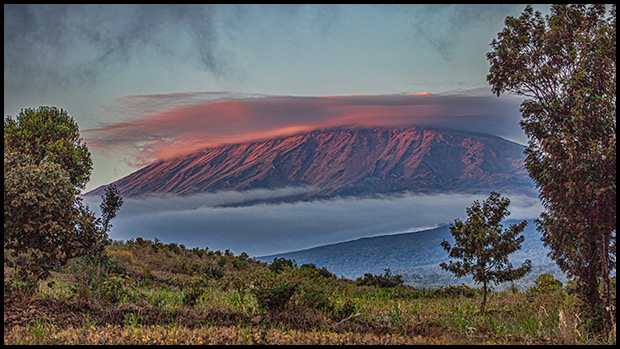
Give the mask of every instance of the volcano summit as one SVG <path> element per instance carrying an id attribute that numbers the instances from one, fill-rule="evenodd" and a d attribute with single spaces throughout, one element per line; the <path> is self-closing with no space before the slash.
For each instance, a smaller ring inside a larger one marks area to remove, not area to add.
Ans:
<path id="1" fill-rule="evenodd" d="M 156 162 L 114 182 L 122 196 L 133 197 L 166 194 L 185 195 L 217 191 L 259 189 L 275 189 L 289 187 L 305 187 L 307 192 L 294 198 L 298 200 L 337 196 L 356 196 L 408 192 L 471 192 L 489 190 L 532 188 L 533 184 L 524 168 L 523 146 L 492 135 L 426 127 L 388 128 L 336 127 L 265 140 L 212 147 L 187 155 Z M 101 186 L 85 195 L 101 195 L 105 186 Z"/>

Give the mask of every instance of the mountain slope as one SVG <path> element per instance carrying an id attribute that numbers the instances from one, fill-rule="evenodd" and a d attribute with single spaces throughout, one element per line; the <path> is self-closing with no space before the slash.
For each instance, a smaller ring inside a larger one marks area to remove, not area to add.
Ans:
<path id="1" fill-rule="evenodd" d="M 258 261 L 271 262 L 275 258 L 283 258 L 295 260 L 298 265 L 310 263 L 314 264 L 318 267 L 325 267 L 332 273 L 350 278 L 361 277 L 366 273 L 383 274 L 384 268 L 390 268 L 393 273 L 429 275 L 444 272 L 439 268 L 439 263 L 448 261 L 448 254 L 440 245 L 442 241 L 446 240 L 453 244 L 454 240 L 450 232 L 449 226 L 445 225 L 437 228 L 415 232 L 369 237 L 301 250 L 265 256 L 255 257 Z M 523 233 L 525 239 L 521 249 L 512 254 L 509 259 L 515 265 L 522 263 L 526 259 L 531 259 L 534 267 L 549 266 L 553 265 L 553 261 L 547 257 L 548 249 L 543 244 L 533 222 L 529 221 Z M 519 222 L 510 220 L 502 223 L 504 228 Z"/>
<path id="2" fill-rule="evenodd" d="M 172 159 L 153 163 L 115 182 L 121 194 L 126 197 L 168 193 L 181 194 L 262 188 L 272 189 L 291 186 L 307 186 L 309 191 L 304 198 L 337 195 L 361 195 L 408 191 L 422 192 L 435 191 L 518 188 L 533 186 L 523 167 L 523 146 L 495 136 L 427 128 L 379 128 L 339 127 L 260 141 L 237 144 L 222 145 Z M 86 195 L 101 195 L 104 187 L 99 187 Z"/>

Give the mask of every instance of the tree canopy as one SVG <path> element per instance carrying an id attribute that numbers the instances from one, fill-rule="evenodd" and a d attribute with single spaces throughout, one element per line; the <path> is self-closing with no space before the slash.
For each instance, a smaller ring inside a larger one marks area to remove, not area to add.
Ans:
<path id="1" fill-rule="evenodd" d="M 62 110 L 52 107 L 43 107 L 36 109 L 24 109 L 15 119 L 9 116 L 4 119 L 4 251 L 11 250 L 24 257 L 22 272 L 30 281 L 45 277 L 54 266 L 65 264 L 69 259 L 90 253 L 107 239 L 107 225 L 122 203 L 121 199 L 113 195 L 105 203 L 107 209 L 105 227 L 101 228 L 102 222 L 83 203 L 79 194 L 90 176 L 92 165 L 89 151 L 79 136 L 78 124 Z"/>
<path id="2" fill-rule="evenodd" d="M 615 268 L 616 244 L 616 27 L 616 10 L 614 4 L 608 13 L 604 5 L 578 5 L 557 4 L 552 6 L 550 14 L 544 17 L 528 5 L 519 18 L 507 17 L 505 27 L 491 43 L 492 51 L 486 55 L 491 65 L 487 79 L 496 95 L 508 92 L 526 97 L 520 108 L 522 115 L 521 126 L 529 138 L 526 154 L 526 168 L 538 188 L 544 211 L 536 222 L 544 243 L 552 249 L 550 255 L 569 276 L 576 276 L 581 284 L 586 299 L 599 326 L 603 317 L 606 331 L 611 331 L 611 316 L 610 309 L 609 282 L 610 269 Z M 602 280 L 602 290 L 600 294 L 598 282 Z"/>
<path id="3" fill-rule="evenodd" d="M 454 247 L 446 239 L 440 244 L 448 253 L 450 257 L 459 260 L 439 263 L 441 268 L 452 273 L 458 277 L 472 274 L 474 282 L 483 284 L 483 299 L 480 311 L 485 312 L 487 286 L 491 283 L 497 284 L 521 278 L 531 270 L 531 260 L 526 260 L 521 266 L 514 268 L 508 259 L 509 255 L 521 248 L 525 237 L 519 235 L 527 224 L 526 220 L 516 224 L 512 224 L 504 231 L 501 221 L 509 215 L 508 207 L 510 203 L 509 199 L 501 196 L 496 192 L 491 192 L 489 198 L 481 205 L 476 199 L 472 206 L 466 209 L 467 217 L 466 223 L 456 218 L 454 224 L 450 226 L 451 233 L 455 239 Z"/>
<path id="4" fill-rule="evenodd" d="M 86 145 L 80 137 L 78 124 L 64 110 L 53 107 L 41 107 L 36 109 L 32 108 L 23 109 L 15 118 L 9 116 L 4 119 L 4 141 L 5 151 L 12 151 L 27 156 L 30 161 L 39 162 L 45 158 L 49 161 L 59 164 L 68 175 L 72 185 L 81 190 L 89 180 L 92 169 L 92 159 Z"/>

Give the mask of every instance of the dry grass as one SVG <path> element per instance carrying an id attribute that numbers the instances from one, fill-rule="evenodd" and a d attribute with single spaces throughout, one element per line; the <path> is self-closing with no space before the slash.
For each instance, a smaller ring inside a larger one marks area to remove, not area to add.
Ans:
<path id="1" fill-rule="evenodd" d="M 386 289 L 357 285 L 351 280 L 320 276 L 315 268 L 298 268 L 277 274 L 269 270 L 267 264 L 227 254 L 147 242 L 115 243 L 107 248 L 113 262 L 109 267 L 93 266 L 80 259 L 40 283 L 32 294 L 23 291 L 12 270 L 5 265 L 4 344 L 361 344 L 615 344 L 615 333 L 608 339 L 597 338 L 588 332 L 576 298 L 561 290 L 549 293 L 491 292 L 488 301 L 488 313 L 479 313 L 479 298 L 476 294 L 427 291 L 402 286 Z M 252 288 L 278 286 L 282 280 L 294 280 L 298 285 L 296 293 L 280 310 L 261 309 Z"/>

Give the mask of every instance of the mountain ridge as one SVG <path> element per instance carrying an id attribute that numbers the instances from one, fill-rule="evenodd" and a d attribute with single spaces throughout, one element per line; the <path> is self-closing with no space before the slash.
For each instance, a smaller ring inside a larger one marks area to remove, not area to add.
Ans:
<path id="1" fill-rule="evenodd" d="M 418 192 L 534 187 L 523 166 L 523 146 L 496 136 L 428 127 L 402 127 L 398 128 L 380 127 L 369 128 L 348 126 L 315 130 L 292 135 L 251 142 L 218 145 L 185 155 L 152 163 L 114 182 L 122 196 L 135 197 L 172 193 L 181 195 L 228 190 L 243 190 L 259 188 L 275 189 L 290 186 L 308 186 L 310 190 L 298 199 L 335 196 L 366 195 L 411 191 Z M 86 193 L 86 195 L 102 195 L 105 185 Z"/>

